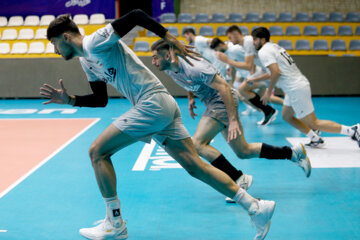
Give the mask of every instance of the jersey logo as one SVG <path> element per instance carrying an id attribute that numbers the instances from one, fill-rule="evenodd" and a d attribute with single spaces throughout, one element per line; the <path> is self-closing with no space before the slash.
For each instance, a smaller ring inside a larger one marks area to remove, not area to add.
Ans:
<path id="1" fill-rule="evenodd" d="M 115 68 L 108 68 L 107 71 L 104 72 L 105 76 L 105 82 L 107 83 L 111 83 L 115 81 L 116 76 L 116 72 L 117 72 Z"/>

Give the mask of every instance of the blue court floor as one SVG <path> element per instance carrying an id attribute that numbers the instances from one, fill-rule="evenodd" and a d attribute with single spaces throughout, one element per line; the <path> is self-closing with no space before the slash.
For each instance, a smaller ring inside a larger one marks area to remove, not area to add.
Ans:
<path id="1" fill-rule="evenodd" d="M 42 105 L 43 100 L 0 100 L 0 119 L 83 118 L 101 118 L 94 125 L 75 138 L 53 156 L 44 164 L 0 198 L 0 240 L 70 240 L 83 239 L 78 232 L 79 228 L 91 227 L 93 223 L 105 216 L 105 209 L 88 156 L 88 149 L 91 143 L 112 121 L 130 108 L 130 103 L 124 99 L 111 99 L 107 107 L 98 109 L 84 108 L 72 108 L 61 105 Z M 149 145 L 139 142 L 120 151 L 112 157 L 117 176 L 118 192 L 121 201 L 123 218 L 127 220 L 130 240 L 250 240 L 255 236 L 255 231 L 246 212 L 240 206 L 225 203 L 224 197 L 203 183 L 191 177 L 182 169 L 157 145 Z M 344 136 L 323 133 L 324 137 L 336 142 L 322 152 L 313 153 L 317 163 L 310 178 L 306 179 L 302 171 L 289 161 L 256 159 L 242 160 L 237 158 L 220 134 L 213 143 L 235 166 L 254 177 L 254 181 L 249 193 L 258 198 L 275 200 L 277 204 L 270 231 L 266 239 L 273 240 L 360 240 L 360 150 L 355 142 L 344 143 Z M 290 145 L 289 138 L 306 140 L 302 134 L 283 121 L 280 114 L 274 123 L 266 127 L 257 127 L 256 122 L 262 117 L 258 112 L 250 116 L 241 116 L 247 142 L 264 142 L 275 145 Z M 318 118 L 336 121 L 343 124 L 350 125 L 360 122 L 360 97 L 313 98 Z M 181 109 L 185 125 L 191 134 L 194 133 L 199 119 L 191 120 L 187 108 L 187 99 L 181 98 L 177 100 Z M 199 116 L 204 110 L 204 106 L 197 100 Z M 334 151 L 331 146 L 340 147 L 344 144 L 344 149 Z M 337 161 L 336 165 L 331 165 L 332 158 Z M 240 104 L 240 111 L 244 110 L 244 106 Z M 0 148 L 7 148 L 5 143 Z M 346 162 L 352 157 L 351 163 Z M 17 147 L 21 152 L 22 146 Z"/>

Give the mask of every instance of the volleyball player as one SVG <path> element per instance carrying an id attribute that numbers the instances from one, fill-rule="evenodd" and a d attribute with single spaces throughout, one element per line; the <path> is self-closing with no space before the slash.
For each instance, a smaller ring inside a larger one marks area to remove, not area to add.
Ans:
<path id="1" fill-rule="evenodd" d="M 253 43 L 258 53 L 259 58 L 263 65 L 267 67 L 271 72 L 270 83 L 261 100 L 265 105 L 269 100 L 270 94 L 275 85 L 279 87 L 286 93 L 282 113 L 283 119 L 309 137 L 310 141 L 309 146 L 320 146 L 324 144 L 323 139 L 316 134 L 312 129 L 316 129 L 321 131 L 346 135 L 357 141 L 360 148 L 360 123 L 352 126 L 341 125 L 335 122 L 327 120 L 321 120 L 317 118 L 311 98 L 311 90 L 309 81 L 301 72 L 296 65 L 294 61 L 285 49 L 274 43 L 270 42 L 270 33 L 268 29 L 264 27 L 260 27 L 252 30 Z"/>
<path id="2" fill-rule="evenodd" d="M 51 22 L 47 30 L 47 37 L 55 47 L 55 51 L 66 60 L 78 57 L 90 83 L 93 93 L 85 96 L 74 96 L 68 94 L 61 79 L 59 81 L 61 88 L 57 89 L 50 85 L 46 84 L 41 88 L 41 94 L 50 100 L 43 104 L 53 103 L 66 104 L 82 107 L 104 107 L 107 103 L 106 83 L 113 85 L 124 96 L 130 100 L 134 107 L 114 121 L 92 144 L 89 150 L 89 154 L 99 188 L 104 199 L 106 207 L 106 218 L 95 227 L 80 229 L 80 234 L 89 239 L 126 239 L 128 235 L 126 224 L 122 219 L 120 208 L 120 201 L 117 196 L 116 177 L 111 158 L 114 153 L 127 146 L 140 140 L 147 141 L 152 137 L 178 162 L 194 177 L 208 184 L 226 196 L 231 197 L 247 210 L 256 227 L 256 239 L 263 239 L 268 231 L 275 206 L 275 201 L 258 200 L 252 197 L 221 171 L 200 159 L 188 133 L 183 125 L 179 109 L 176 102 L 157 78 L 120 39 L 137 25 L 144 27 L 160 36 L 180 51 L 183 56 L 192 53 L 178 41 L 162 26 L 141 10 L 134 10 L 97 31 L 89 36 L 82 36 L 76 24 L 67 16 L 60 16 Z M 235 127 L 229 136 L 230 140 L 237 136 L 239 129 Z"/>

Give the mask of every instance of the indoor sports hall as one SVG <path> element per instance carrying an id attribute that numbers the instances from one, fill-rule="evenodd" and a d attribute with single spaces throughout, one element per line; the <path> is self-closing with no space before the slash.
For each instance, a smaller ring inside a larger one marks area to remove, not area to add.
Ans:
<path id="1" fill-rule="evenodd" d="M 180 41 L 189 44 L 182 32 L 190 27 L 198 35 L 211 39 L 216 38 L 229 41 L 226 30 L 233 25 L 239 26 L 243 35 L 251 35 L 252 31 L 261 26 L 270 30 L 271 41 L 285 49 L 310 83 L 313 103 L 317 117 L 353 127 L 360 122 L 360 2 L 349 0 L 300 1 L 270 0 L 222 0 L 154 0 L 150 1 L 102 0 L 60 0 L 56 1 L 34 0 L 0 1 L 0 240 L 67 240 L 86 239 L 78 233 L 80 228 L 91 227 L 106 214 L 104 201 L 98 187 L 88 150 L 94 140 L 117 118 L 132 108 L 132 104 L 109 84 L 107 90 L 109 98 L 106 107 L 74 107 L 68 104 L 42 104 L 48 100 L 39 93 L 44 83 L 60 88 L 58 80 L 62 79 L 68 94 L 80 96 L 93 93 L 78 58 L 67 61 L 55 53 L 54 45 L 46 38 L 48 24 L 62 14 L 70 14 L 82 35 L 90 35 L 135 9 L 141 9 L 160 23 Z M 210 142 L 238 169 L 253 177 L 252 187 L 246 191 L 256 198 L 276 201 L 276 207 L 266 239 L 273 240 L 360 240 L 360 142 L 348 136 L 320 131 L 325 144 L 321 147 L 304 146 L 312 166 L 311 176 L 307 179 L 301 169 L 289 160 L 239 159 L 220 133 Z M 111 158 L 116 173 L 117 193 L 121 203 L 121 215 L 127 226 L 129 240 L 211 240 L 254 239 L 256 232 L 247 212 L 238 204 L 225 202 L 225 197 L 204 183 L 192 177 L 153 139 L 149 144 L 139 141 L 116 152 Z M 178 103 L 186 129 L 193 135 L 206 107 L 195 97 L 197 118 L 192 119 L 189 113 L 187 93 L 168 76 L 152 65 L 152 44 L 161 38 L 152 32 L 138 26 L 121 38 L 152 73 L 158 77 Z M 284 120 L 281 113 L 283 106 L 270 103 L 278 112 L 276 119 L 266 126 L 257 124 L 263 117 L 263 113 L 255 108 L 250 109 L 240 100 L 238 111 L 247 142 L 261 142 L 278 146 L 290 146 L 309 143 L 309 138 Z M 277 87 L 274 94 L 283 98 L 285 93 Z M 230 79 L 236 78 L 236 70 L 230 68 Z"/>

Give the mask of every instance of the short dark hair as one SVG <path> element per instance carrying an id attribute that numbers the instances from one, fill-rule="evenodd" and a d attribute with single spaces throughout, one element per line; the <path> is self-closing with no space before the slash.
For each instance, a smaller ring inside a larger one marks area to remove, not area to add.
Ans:
<path id="1" fill-rule="evenodd" d="M 195 33 L 194 29 L 190 28 L 186 28 L 183 32 L 183 34 L 186 34 L 193 33 L 191 34 L 195 35 Z"/>
<path id="2" fill-rule="evenodd" d="M 51 38 L 56 37 L 65 32 L 71 32 L 76 34 L 80 34 L 79 28 L 78 27 L 71 19 L 71 18 L 70 14 L 65 14 L 57 17 L 57 18 L 50 22 L 50 23 L 47 30 L 47 39 L 50 41 Z"/>
<path id="3" fill-rule="evenodd" d="M 153 43 L 151 47 L 151 51 L 158 51 L 165 50 L 169 50 L 170 48 L 169 44 L 162 39 L 159 40 Z"/>
<path id="4" fill-rule="evenodd" d="M 260 38 L 265 38 L 266 42 L 269 42 L 270 38 L 270 33 L 268 29 L 264 27 L 259 27 L 255 29 L 254 29 L 251 34 L 253 37 Z"/>
<path id="5" fill-rule="evenodd" d="M 236 31 L 240 33 L 241 35 L 242 33 L 242 32 L 240 28 L 236 25 L 234 25 L 230 26 L 226 31 L 226 34 Z"/>
<path id="6" fill-rule="evenodd" d="M 224 43 L 221 39 L 217 38 L 214 38 L 211 42 L 210 47 L 211 49 L 215 49 L 217 47 L 221 44 L 225 44 Z"/>

